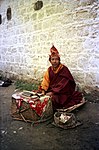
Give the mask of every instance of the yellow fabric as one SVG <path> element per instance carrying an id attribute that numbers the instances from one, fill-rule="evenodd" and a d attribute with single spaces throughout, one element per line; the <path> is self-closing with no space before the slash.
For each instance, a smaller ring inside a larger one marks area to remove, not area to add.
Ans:
<path id="1" fill-rule="evenodd" d="M 48 68 L 44 75 L 43 80 L 41 84 L 42 90 L 43 88 L 46 92 L 49 86 L 50 80 L 49 79 L 49 75 Z M 54 70 L 53 66 L 52 69 L 55 74 L 57 73 L 62 69 L 63 65 L 61 63 L 58 68 L 55 70 Z"/>
<path id="2" fill-rule="evenodd" d="M 41 84 L 42 90 L 43 88 L 46 92 L 49 86 L 49 81 L 50 83 L 49 79 L 49 75 L 48 70 L 47 70 L 44 75 L 43 80 Z"/>
<path id="3" fill-rule="evenodd" d="M 55 74 L 59 72 L 63 67 L 63 65 L 61 63 L 58 68 L 55 70 L 54 70 L 53 66 L 52 69 Z"/>

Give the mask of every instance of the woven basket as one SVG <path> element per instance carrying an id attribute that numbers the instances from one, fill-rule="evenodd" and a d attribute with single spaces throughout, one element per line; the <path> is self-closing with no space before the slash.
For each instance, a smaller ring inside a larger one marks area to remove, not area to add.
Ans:
<path id="1" fill-rule="evenodd" d="M 56 127 L 60 127 L 64 129 L 73 128 L 79 125 L 81 125 L 81 122 L 77 120 L 74 114 L 73 113 L 69 113 L 63 112 L 65 113 L 60 112 L 56 112 L 54 115 L 54 120 L 53 125 L 58 126 Z M 68 118 L 65 123 L 60 120 L 61 113 L 62 114 L 65 116 L 69 116 L 69 120 Z"/>

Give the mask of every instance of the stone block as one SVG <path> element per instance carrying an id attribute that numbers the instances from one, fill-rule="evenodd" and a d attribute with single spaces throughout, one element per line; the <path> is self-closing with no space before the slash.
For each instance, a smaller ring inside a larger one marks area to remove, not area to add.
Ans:
<path id="1" fill-rule="evenodd" d="M 34 28 L 35 32 L 37 30 L 42 30 L 42 22 L 40 22 L 35 24 L 34 23 Z"/>
<path id="2" fill-rule="evenodd" d="M 33 21 L 37 20 L 37 13 L 35 12 L 31 14 L 31 20 Z"/>
<path id="3" fill-rule="evenodd" d="M 84 6 L 90 5 L 94 3 L 92 2 L 96 2 L 96 0 L 80 0 L 79 5 Z"/>
<path id="4" fill-rule="evenodd" d="M 46 16 L 48 16 L 52 15 L 56 13 L 56 9 L 55 4 L 51 5 L 46 6 L 45 11 Z"/>
<path id="5" fill-rule="evenodd" d="M 39 20 L 44 18 L 45 14 L 44 15 L 44 10 L 40 11 L 38 14 L 38 18 L 37 16 L 38 20 Z"/>

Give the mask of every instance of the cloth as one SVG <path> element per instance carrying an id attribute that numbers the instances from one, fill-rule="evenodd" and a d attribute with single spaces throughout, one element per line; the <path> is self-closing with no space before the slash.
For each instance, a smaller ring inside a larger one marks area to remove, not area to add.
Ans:
<path id="1" fill-rule="evenodd" d="M 50 81 L 49 76 L 49 70 L 48 68 L 44 75 L 43 80 L 41 84 L 42 90 L 43 88 L 46 92 L 48 90 Z M 58 68 L 56 69 L 58 70 L 53 70 L 53 66 L 52 69 L 55 74 L 56 74 L 62 69 L 63 65 L 61 63 Z"/>
<path id="2" fill-rule="evenodd" d="M 76 84 L 73 77 L 68 68 L 64 65 L 60 64 L 58 68 L 56 69 L 59 70 L 54 72 L 54 71 L 52 67 L 53 66 L 50 66 L 44 76 L 43 80 L 41 84 L 42 89 L 43 89 L 47 92 L 53 92 L 52 100 L 53 108 L 56 109 L 67 108 L 79 103 L 82 99 L 82 94 L 80 92 L 76 91 L 75 90 Z"/>

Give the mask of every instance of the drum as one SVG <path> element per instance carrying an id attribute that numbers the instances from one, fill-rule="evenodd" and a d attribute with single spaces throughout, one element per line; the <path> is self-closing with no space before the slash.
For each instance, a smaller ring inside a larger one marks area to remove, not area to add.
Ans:
<path id="1" fill-rule="evenodd" d="M 41 122 L 45 121 L 53 117 L 53 113 L 52 102 L 50 97 L 45 95 L 41 95 L 40 93 L 36 93 L 31 91 L 23 91 L 21 92 L 17 92 L 12 95 L 11 111 L 11 115 L 13 118 L 14 119 L 18 120 L 22 120 L 26 122 L 35 122 L 33 123 Z"/>

